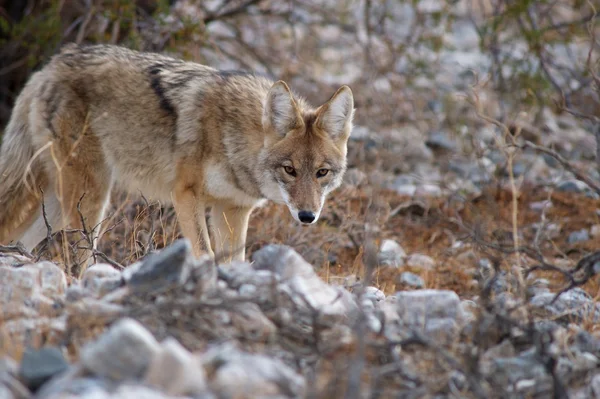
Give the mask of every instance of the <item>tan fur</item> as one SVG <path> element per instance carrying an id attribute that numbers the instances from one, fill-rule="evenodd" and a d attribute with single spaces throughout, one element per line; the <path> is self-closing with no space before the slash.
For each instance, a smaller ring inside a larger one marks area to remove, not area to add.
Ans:
<path id="1" fill-rule="evenodd" d="M 77 207 L 79 203 L 88 230 L 101 222 L 113 184 L 160 201 L 173 201 L 183 235 L 191 240 L 196 257 L 205 252 L 213 254 L 204 212 L 210 206 L 214 246 L 217 254 L 235 253 L 234 258 L 243 260 L 248 220 L 252 209 L 268 199 L 287 204 L 296 220 L 300 210 L 318 217 L 326 194 L 340 185 L 346 166 L 346 144 L 352 128 L 353 100 L 351 90 L 345 85 L 325 104 L 316 109 L 291 93 L 286 84 L 247 73 L 224 71 L 151 53 L 141 53 L 114 46 L 102 45 L 86 47 L 67 45 L 40 71 L 33 75 L 16 102 L 0 152 L 0 244 L 19 239 L 31 250 L 47 235 L 45 225 L 40 213 L 42 192 L 49 221 L 55 231 L 70 226 L 82 228 Z"/>

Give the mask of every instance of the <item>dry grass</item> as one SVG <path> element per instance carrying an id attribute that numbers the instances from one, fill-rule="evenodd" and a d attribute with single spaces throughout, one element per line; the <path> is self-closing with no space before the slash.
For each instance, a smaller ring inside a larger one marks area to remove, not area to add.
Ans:
<path id="1" fill-rule="evenodd" d="M 305 227 L 294 221 L 285 206 L 270 204 L 254 211 L 250 223 L 247 248 L 248 258 L 256 250 L 267 244 L 278 243 L 291 246 L 316 268 L 321 278 L 333 284 L 364 279 L 363 253 L 365 240 L 365 224 L 375 216 L 379 230 L 375 239 L 396 239 L 408 254 L 419 253 L 432 257 L 436 262 L 434 270 L 421 270 L 407 266 L 397 268 L 377 267 L 372 282 L 388 295 L 402 288 L 396 284 L 396 277 L 404 271 L 411 271 L 423 277 L 427 288 L 452 289 L 464 297 L 477 295 L 479 288 L 474 280 L 478 260 L 495 256 L 487 248 L 474 244 L 468 233 L 476 231 L 478 240 L 498 244 L 512 244 L 513 214 L 513 194 L 509 188 L 488 187 L 481 195 L 470 198 L 414 199 L 387 191 L 379 192 L 375 206 L 370 194 L 353 187 L 343 187 L 328 200 L 320 220 L 316 225 Z M 534 241 L 541 215 L 540 211 L 531 209 L 532 203 L 550 199 L 553 206 L 545 212 L 546 220 L 559 226 L 558 235 L 552 238 L 542 236 L 539 247 L 544 257 L 552 262 L 566 266 L 573 266 L 578 259 L 599 247 L 600 237 L 569 245 L 567 238 L 570 232 L 600 224 L 600 217 L 596 214 L 600 201 L 579 194 L 556 192 L 549 193 L 544 187 L 522 186 L 517 202 L 517 222 L 521 240 L 526 244 Z M 180 237 L 173 207 L 146 202 L 143 198 L 131 199 L 115 193 L 111 212 L 104 225 L 105 232 L 100 239 L 99 249 L 124 266 L 135 262 L 150 250 L 159 249 Z M 558 273 L 540 271 L 534 275 L 549 279 L 556 289 L 566 283 Z M 583 288 L 593 296 L 598 294 L 599 282 L 591 279 Z M 506 257 L 501 264 L 502 268 L 510 270 L 510 258 Z M 53 259 L 61 260 L 60 252 L 55 249 Z"/>

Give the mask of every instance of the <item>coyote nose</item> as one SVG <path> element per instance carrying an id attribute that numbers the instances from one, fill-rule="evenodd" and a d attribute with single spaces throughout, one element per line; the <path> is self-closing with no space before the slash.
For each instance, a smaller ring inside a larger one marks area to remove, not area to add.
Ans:
<path id="1" fill-rule="evenodd" d="M 315 219 L 315 215 L 313 212 L 307 211 L 299 211 L 298 213 L 298 217 L 301 222 L 307 224 L 312 223 Z"/>

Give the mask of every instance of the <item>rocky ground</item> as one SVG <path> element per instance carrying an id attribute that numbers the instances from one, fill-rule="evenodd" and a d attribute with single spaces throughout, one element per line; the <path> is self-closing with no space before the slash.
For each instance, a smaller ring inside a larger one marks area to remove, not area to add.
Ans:
<path id="1" fill-rule="evenodd" d="M 0 257 L 2 328 L 0 341 L 4 355 L 0 363 L 0 391 L 5 398 L 113 398 L 212 397 L 218 398 L 299 397 L 562 397 L 579 398 L 600 397 L 600 340 L 589 327 L 598 323 L 600 307 L 583 289 L 573 288 L 558 297 L 548 289 L 548 280 L 537 279 L 528 284 L 526 304 L 521 301 L 507 275 L 483 260 L 479 261 L 477 280 L 482 288 L 479 296 L 459 295 L 454 290 L 422 288 L 426 283 L 416 274 L 405 270 L 395 282 L 408 288 L 389 295 L 374 286 L 358 284 L 328 285 L 297 252 L 285 245 L 268 245 L 253 253 L 252 261 L 215 265 L 209 260 L 193 260 L 187 240 L 180 240 L 121 271 L 101 262 L 87 269 L 80 280 L 69 283 L 62 269 L 48 261 L 35 263 L 26 255 L 4 247 Z M 384 241 L 378 254 L 380 263 L 395 267 L 404 261 L 412 268 L 434 267 L 432 258 L 419 254 L 404 255 L 396 241 Z M 600 263 L 598 255 L 589 262 Z"/>

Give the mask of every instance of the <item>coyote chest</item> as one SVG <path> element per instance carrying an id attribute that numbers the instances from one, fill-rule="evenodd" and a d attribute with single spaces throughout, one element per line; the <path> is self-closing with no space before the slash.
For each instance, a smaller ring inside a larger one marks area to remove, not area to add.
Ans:
<path id="1" fill-rule="evenodd" d="M 207 194 L 216 199 L 227 200 L 241 207 L 250 207 L 261 206 L 267 201 L 261 198 L 256 198 L 248 194 L 240 187 L 236 177 L 223 165 L 218 163 L 209 163 L 204 169 L 204 188 Z"/>

